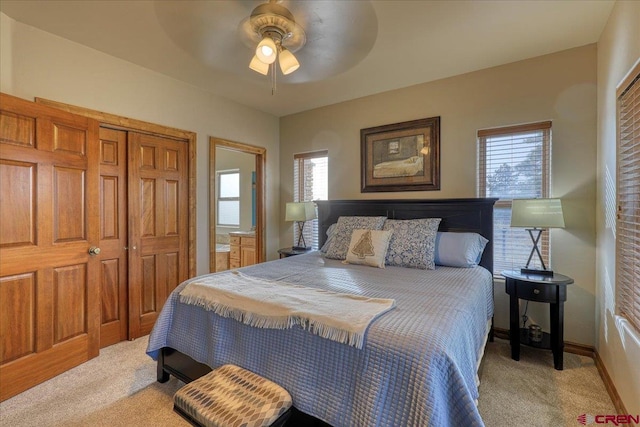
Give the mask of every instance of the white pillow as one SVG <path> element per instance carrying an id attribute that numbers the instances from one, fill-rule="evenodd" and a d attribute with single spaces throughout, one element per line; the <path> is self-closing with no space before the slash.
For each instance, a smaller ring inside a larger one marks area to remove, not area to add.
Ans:
<path id="1" fill-rule="evenodd" d="M 361 264 L 381 268 L 385 268 L 385 260 L 390 239 L 393 233 L 392 231 L 376 230 L 362 229 L 358 229 L 353 231 L 351 239 L 344 263 L 351 264 Z"/>
<path id="2" fill-rule="evenodd" d="M 338 218 L 336 227 L 332 237 L 331 242 L 327 249 L 326 258 L 345 260 L 353 230 L 362 229 L 381 230 L 386 219 L 384 216 L 342 216 Z"/>
<path id="3" fill-rule="evenodd" d="M 438 232 L 436 237 L 435 250 L 435 264 L 444 266 L 469 268 L 477 266 L 482 256 L 483 252 L 488 240 L 482 236 L 476 233 L 464 232 Z"/>

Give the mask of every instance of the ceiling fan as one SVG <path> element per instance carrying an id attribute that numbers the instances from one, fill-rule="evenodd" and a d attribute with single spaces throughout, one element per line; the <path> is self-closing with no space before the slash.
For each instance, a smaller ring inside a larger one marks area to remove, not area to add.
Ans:
<path id="1" fill-rule="evenodd" d="M 306 42 L 306 34 L 303 28 L 295 22 L 293 14 L 285 7 L 272 0 L 254 8 L 250 16 L 241 22 L 239 29 L 247 34 L 247 39 L 255 42 L 248 47 L 256 45 L 255 54 L 251 60 L 249 67 L 260 74 L 267 75 L 271 65 L 275 63 L 277 57 L 283 75 L 287 75 L 297 70 L 301 65 L 293 53 L 303 47 Z M 275 69 L 272 73 L 275 77 Z"/>
<path id="2" fill-rule="evenodd" d="M 155 2 L 154 6 L 158 22 L 171 40 L 196 59 L 212 69 L 244 76 L 252 80 L 268 74 L 271 66 L 273 78 L 279 72 L 283 83 L 303 83 L 325 79 L 347 71 L 363 60 L 372 48 L 377 36 L 378 22 L 373 5 L 369 0 L 352 1 L 330 0 L 300 1 L 236 1 L 232 0 L 206 1 L 192 1 L 168 0 Z"/>

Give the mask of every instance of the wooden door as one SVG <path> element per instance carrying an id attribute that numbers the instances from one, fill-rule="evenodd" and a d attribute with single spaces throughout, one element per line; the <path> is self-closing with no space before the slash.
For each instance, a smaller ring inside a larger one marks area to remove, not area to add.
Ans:
<path id="1" fill-rule="evenodd" d="M 172 139 L 130 132 L 128 139 L 129 165 L 128 169 L 129 215 L 129 338 L 132 339 L 149 333 L 169 293 L 188 276 L 188 197 L 187 144 Z"/>
<path id="2" fill-rule="evenodd" d="M 98 245 L 99 236 L 98 217 L 98 125 L 96 121 L 5 95 L 0 93 L 0 386 L 0 400 L 4 400 L 98 355 L 99 349 L 99 262 L 89 254 L 90 247 Z"/>
<path id="3" fill-rule="evenodd" d="M 128 335 L 127 237 L 127 135 L 126 131 L 110 129 L 101 127 L 99 132 L 100 138 L 100 161 L 99 165 L 100 181 L 99 193 L 100 201 L 100 254 L 97 256 L 100 262 L 100 287 L 101 311 L 100 348 L 105 347 L 127 339 Z"/>

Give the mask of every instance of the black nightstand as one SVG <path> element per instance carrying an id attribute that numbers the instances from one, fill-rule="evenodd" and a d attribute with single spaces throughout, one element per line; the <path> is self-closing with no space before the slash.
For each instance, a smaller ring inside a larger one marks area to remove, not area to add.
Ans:
<path id="1" fill-rule="evenodd" d="M 292 256 L 304 254 L 310 252 L 312 248 L 300 249 L 295 249 L 292 247 L 286 247 L 288 248 L 283 248 L 278 250 L 279 255 L 281 259 L 284 258 Z"/>
<path id="2" fill-rule="evenodd" d="M 506 278 L 506 291 L 510 296 L 510 342 L 512 359 L 519 360 L 520 356 L 520 344 L 541 348 L 552 349 L 555 369 L 563 370 L 563 353 L 564 343 L 563 339 L 564 305 L 567 295 L 566 286 L 574 282 L 572 278 L 556 273 L 552 276 L 547 276 L 531 274 L 522 274 L 518 271 L 503 271 L 502 275 Z M 551 333 L 542 333 L 542 342 L 534 342 L 529 339 L 528 329 L 519 327 L 520 317 L 518 299 L 547 303 L 550 303 L 550 321 Z"/>

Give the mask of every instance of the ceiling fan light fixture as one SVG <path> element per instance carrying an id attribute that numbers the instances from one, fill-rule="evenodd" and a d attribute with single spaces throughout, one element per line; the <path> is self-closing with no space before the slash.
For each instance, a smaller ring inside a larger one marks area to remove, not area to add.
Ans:
<path id="1" fill-rule="evenodd" d="M 295 56 L 290 51 L 283 47 L 278 56 L 279 62 L 280 67 L 283 74 L 287 75 L 297 70 L 300 66 L 299 62 Z"/>
<path id="2" fill-rule="evenodd" d="M 263 75 L 267 75 L 269 71 L 269 64 L 267 64 L 261 61 L 257 56 L 258 55 L 254 55 L 249 65 L 250 69 L 251 69 Z"/>
<path id="3" fill-rule="evenodd" d="M 268 0 L 268 2 L 255 7 L 249 17 L 242 21 L 239 28 L 248 47 L 255 48 L 255 55 L 248 66 L 253 70 L 265 75 L 271 73 L 272 93 L 275 93 L 277 68 L 271 65 L 277 60 L 283 75 L 288 75 L 300 68 L 300 63 L 293 53 L 302 48 L 306 42 L 306 35 L 304 29 L 296 23 L 294 16 L 288 9 L 280 4 L 278 0 Z M 261 61 L 264 65 L 256 63 Z"/>
<path id="4" fill-rule="evenodd" d="M 256 48 L 256 56 L 259 60 L 268 65 L 272 63 L 276 60 L 277 52 L 277 48 L 275 43 L 273 39 L 266 34 Z"/>

